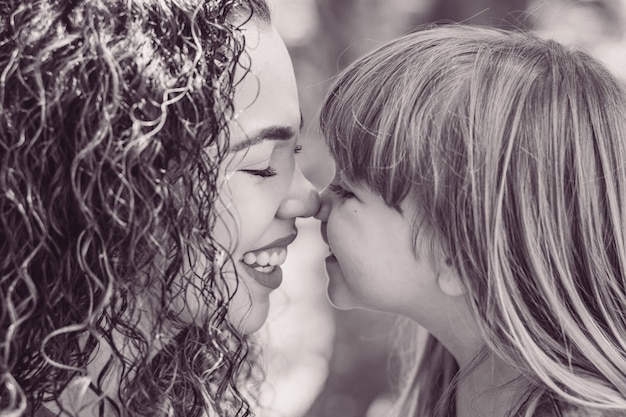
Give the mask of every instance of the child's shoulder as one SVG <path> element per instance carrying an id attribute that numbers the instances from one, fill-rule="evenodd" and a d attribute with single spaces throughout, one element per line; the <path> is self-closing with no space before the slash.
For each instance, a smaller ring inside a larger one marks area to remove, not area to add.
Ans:
<path id="1" fill-rule="evenodd" d="M 579 409 L 571 409 L 563 412 L 561 417 L 626 417 L 626 411 L 603 411 L 599 410 Z"/>
<path id="2" fill-rule="evenodd" d="M 582 408 L 570 405 L 566 405 L 561 408 L 561 413 L 562 417 L 626 417 L 626 411 L 613 411 L 593 409 L 586 408 Z"/>
<path id="3" fill-rule="evenodd" d="M 552 399 L 548 401 L 544 401 L 534 414 L 535 417 L 626 417 L 626 410 L 617 411 L 615 410 L 601 410 L 582 407 L 561 401 Z"/>

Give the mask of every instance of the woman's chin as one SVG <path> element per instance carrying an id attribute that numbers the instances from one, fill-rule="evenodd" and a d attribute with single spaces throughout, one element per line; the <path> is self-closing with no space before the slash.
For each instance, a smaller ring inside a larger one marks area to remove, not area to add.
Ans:
<path id="1" fill-rule="evenodd" d="M 241 309 L 236 309 L 231 305 L 228 316 L 230 321 L 240 333 L 247 335 L 251 334 L 259 330 L 264 324 L 267 319 L 269 311 L 269 300 L 265 301 L 261 300 L 255 300 L 253 304 L 253 308 Z"/>

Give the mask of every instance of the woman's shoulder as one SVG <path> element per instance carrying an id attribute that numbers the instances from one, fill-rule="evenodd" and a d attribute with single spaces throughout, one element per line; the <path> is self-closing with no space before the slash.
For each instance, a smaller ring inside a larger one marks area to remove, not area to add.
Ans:
<path id="1" fill-rule="evenodd" d="M 56 417 L 57 413 L 54 413 L 44 406 L 40 406 L 34 413 L 34 417 Z"/>

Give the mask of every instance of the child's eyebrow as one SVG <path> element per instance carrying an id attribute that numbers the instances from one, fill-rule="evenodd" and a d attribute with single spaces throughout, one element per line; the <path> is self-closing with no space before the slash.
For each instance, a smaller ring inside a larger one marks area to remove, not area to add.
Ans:
<path id="1" fill-rule="evenodd" d="M 265 140 L 272 140 L 287 141 L 297 135 L 299 130 L 301 130 L 303 126 L 303 117 L 301 112 L 300 115 L 300 123 L 298 131 L 297 131 L 289 126 L 285 126 L 275 125 L 263 128 L 252 134 L 248 138 L 229 147 L 229 152 L 237 152 L 257 144 Z"/>

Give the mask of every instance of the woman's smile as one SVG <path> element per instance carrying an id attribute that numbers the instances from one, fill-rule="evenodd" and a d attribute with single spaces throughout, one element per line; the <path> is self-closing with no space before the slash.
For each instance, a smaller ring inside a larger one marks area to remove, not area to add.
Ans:
<path id="1" fill-rule="evenodd" d="M 267 245 L 257 250 L 247 252 L 240 261 L 240 263 L 250 276 L 262 285 L 270 289 L 275 289 L 279 287 L 282 282 L 282 269 L 279 267 L 284 263 L 287 256 L 287 246 L 293 242 L 297 236 L 297 231 L 294 230 L 293 233 L 278 239 Z"/>

